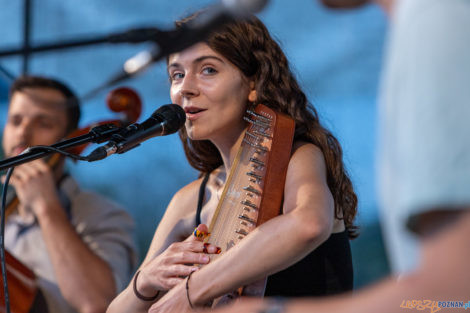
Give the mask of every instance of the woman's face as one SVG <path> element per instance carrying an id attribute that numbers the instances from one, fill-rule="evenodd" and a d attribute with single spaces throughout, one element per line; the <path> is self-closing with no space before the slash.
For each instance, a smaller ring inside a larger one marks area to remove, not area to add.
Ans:
<path id="1" fill-rule="evenodd" d="M 248 79 L 231 63 L 221 55 L 217 53 L 204 43 L 199 43 L 183 51 L 169 56 L 168 70 L 171 83 L 170 94 L 172 102 L 179 105 L 185 110 L 187 119 L 185 126 L 189 137 L 194 140 L 230 140 L 238 137 L 246 125 L 243 118 L 248 98 L 252 101 L 256 91 L 251 91 Z"/>

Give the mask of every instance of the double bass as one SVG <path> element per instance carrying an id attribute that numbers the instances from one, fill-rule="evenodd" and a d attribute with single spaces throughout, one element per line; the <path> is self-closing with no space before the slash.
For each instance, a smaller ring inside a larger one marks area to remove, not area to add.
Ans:
<path id="1" fill-rule="evenodd" d="M 31 309 L 38 294 L 36 279 L 34 272 L 5 250 L 5 259 L 6 265 L 10 304 L 12 313 L 28 313 Z M 135 91 L 126 87 L 120 87 L 111 91 L 107 96 L 106 100 L 107 106 L 111 111 L 121 115 L 118 119 L 107 120 L 96 122 L 72 132 L 67 138 L 75 137 L 86 134 L 94 127 L 106 124 L 113 124 L 119 127 L 124 127 L 137 121 L 140 116 L 142 109 L 142 103 L 140 98 Z M 12 188 L 7 195 L 7 205 L 5 211 L 5 219 L 17 211 L 19 200 Z M 63 157 L 61 154 L 54 154 L 46 159 L 47 164 L 52 168 L 59 164 Z M 0 313 L 6 313 L 3 284 L 3 278 L 0 274 Z M 79 154 L 86 148 L 87 144 L 66 150 L 74 154 Z"/>

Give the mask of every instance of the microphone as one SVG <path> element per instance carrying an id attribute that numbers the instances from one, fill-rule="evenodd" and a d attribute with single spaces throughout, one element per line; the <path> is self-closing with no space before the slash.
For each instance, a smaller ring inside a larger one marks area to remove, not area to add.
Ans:
<path id="1" fill-rule="evenodd" d="M 162 58 L 170 54 L 183 50 L 192 45 L 205 39 L 213 30 L 227 22 L 239 18 L 243 18 L 249 16 L 249 14 L 261 12 L 269 0 L 222 0 L 210 7 L 185 25 L 179 29 L 167 31 L 160 31 L 153 29 L 147 32 L 155 37 L 148 41 L 153 41 L 155 44 L 151 49 L 142 51 L 124 62 L 123 69 L 110 80 L 106 85 L 111 85 L 133 76 L 141 72 Z"/>
<path id="2" fill-rule="evenodd" d="M 179 106 L 175 104 L 167 104 L 169 105 L 164 105 L 155 111 L 148 119 L 141 123 L 134 123 L 124 128 L 116 134 L 112 135 L 109 142 L 105 145 L 97 148 L 94 150 L 86 157 L 88 162 L 98 161 L 105 158 L 110 155 L 115 153 L 122 154 L 140 145 L 140 143 L 156 136 L 163 136 L 175 133 L 184 125 L 186 119 L 186 115 L 183 109 Z"/>

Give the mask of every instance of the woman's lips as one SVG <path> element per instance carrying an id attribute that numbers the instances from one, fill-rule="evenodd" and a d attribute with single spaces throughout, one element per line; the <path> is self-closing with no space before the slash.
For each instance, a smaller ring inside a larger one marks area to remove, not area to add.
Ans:
<path id="1" fill-rule="evenodd" d="M 206 110 L 207 109 L 203 109 L 195 107 L 188 107 L 184 109 L 188 120 L 193 121 L 199 118 Z"/>

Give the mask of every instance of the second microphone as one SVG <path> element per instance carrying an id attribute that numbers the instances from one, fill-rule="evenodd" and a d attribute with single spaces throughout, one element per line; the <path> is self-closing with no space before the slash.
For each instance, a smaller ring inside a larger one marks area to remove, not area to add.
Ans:
<path id="1" fill-rule="evenodd" d="M 91 162 L 103 159 L 112 154 L 116 153 L 120 154 L 128 151 L 138 146 L 142 142 L 154 137 L 168 135 L 176 132 L 184 125 L 186 118 L 184 110 L 179 106 L 175 104 L 167 104 L 169 105 L 164 105 L 155 111 L 148 119 L 141 123 L 135 123 L 128 126 L 118 133 L 113 135 L 110 140 L 106 145 L 97 148 L 90 153 L 87 157 L 89 162 Z"/>

